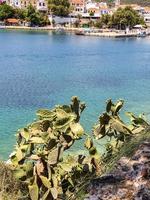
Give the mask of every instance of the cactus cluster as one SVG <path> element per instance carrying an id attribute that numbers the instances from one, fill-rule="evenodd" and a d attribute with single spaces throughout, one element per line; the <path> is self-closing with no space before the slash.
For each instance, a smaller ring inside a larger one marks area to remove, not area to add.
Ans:
<path id="1" fill-rule="evenodd" d="M 92 156 L 77 155 L 75 156 L 64 156 L 64 151 L 68 150 L 73 145 L 75 141 L 81 139 L 84 134 L 84 130 L 79 122 L 81 114 L 85 108 L 85 104 L 80 102 L 80 101 L 77 97 L 73 97 L 70 105 L 57 106 L 51 110 L 38 110 L 37 113 L 38 119 L 33 123 L 22 129 L 18 131 L 17 136 L 17 143 L 15 149 L 10 158 L 15 170 L 14 169 L 15 176 L 20 180 L 28 184 L 29 192 L 31 200 L 44 200 L 65 199 L 74 192 L 76 186 L 81 177 L 88 174 L 89 175 L 94 173 L 96 169 L 94 159 L 94 155 L 96 154 L 96 150 L 89 154 Z M 91 148 L 85 145 L 90 152 Z M 92 143 L 92 147 L 94 148 Z"/>
<path id="2" fill-rule="evenodd" d="M 100 163 L 103 164 L 103 159 L 100 160 L 100 156 L 102 159 L 106 154 L 100 155 L 94 145 L 92 137 L 88 137 L 80 123 L 80 117 L 86 106 L 76 97 L 73 97 L 70 105 L 57 106 L 51 110 L 42 109 L 37 111 L 37 120 L 26 127 L 18 131 L 17 136 L 17 142 L 14 153 L 11 154 L 11 162 L 14 167 L 14 171 L 15 177 L 24 182 L 27 183 L 31 200 L 45 200 L 66 199 L 78 191 L 78 183 L 82 184 L 82 181 L 89 177 L 96 174 L 98 170 L 102 170 Z M 120 143 L 122 144 L 135 135 L 139 133 L 149 125 L 143 117 L 143 116 L 136 117 L 131 113 L 127 113 L 131 120 L 131 124 L 128 125 L 120 118 L 119 113 L 124 103 L 123 99 L 114 103 L 109 99 L 106 106 L 106 111 L 100 116 L 98 124 L 95 125 L 93 129 L 93 134 L 97 140 L 106 137 L 115 141 L 115 149 Z M 88 150 L 89 154 L 72 156 L 63 152 L 67 152 L 71 148 L 75 141 L 80 139 L 85 139 L 84 147 Z M 106 150 L 107 154 L 110 158 L 114 149 L 110 139 L 110 143 L 106 145 Z"/>
<path id="3" fill-rule="evenodd" d="M 139 133 L 147 127 L 149 127 L 149 125 L 142 115 L 141 115 L 138 117 L 136 117 L 133 113 L 129 112 L 126 113 L 126 114 L 129 118 L 130 116 L 131 124 L 127 124 L 123 121 L 119 115 L 119 113 L 122 108 L 124 104 L 124 102 L 123 100 L 119 100 L 115 103 L 113 103 L 111 99 L 106 102 L 106 110 L 99 118 L 99 122 L 94 126 L 93 130 L 93 134 L 96 138 L 97 139 L 101 139 L 105 137 L 115 140 L 116 144 L 116 146 L 121 143 L 123 143 L 129 139 L 135 134 L 137 134 Z M 112 148 L 110 144 L 110 142 L 106 147 L 108 150 L 109 152 Z"/>

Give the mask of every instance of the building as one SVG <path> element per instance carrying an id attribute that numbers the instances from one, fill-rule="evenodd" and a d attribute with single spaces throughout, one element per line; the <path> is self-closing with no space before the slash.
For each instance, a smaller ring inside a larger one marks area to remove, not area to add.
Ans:
<path id="1" fill-rule="evenodd" d="M 36 5 L 37 10 L 40 11 L 46 12 L 48 10 L 47 1 L 45 0 L 37 0 Z"/>
<path id="2" fill-rule="evenodd" d="M 121 3 L 120 0 L 115 0 L 115 7 L 119 7 Z"/>
<path id="3" fill-rule="evenodd" d="M 7 3 L 11 6 L 21 8 L 21 1 L 19 0 L 9 0 Z"/>
<path id="4" fill-rule="evenodd" d="M 7 4 L 11 5 L 11 6 L 20 8 L 24 9 L 28 7 L 30 4 L 36 8 L 36 9 L 40 11 L 45 11 L 43 12 L 47 11 L 47 0 L 7 0 L 7 2 L 6 0 Z"/>
<path id="5" fill-rule="evenodd" d="M 35 8 L 36 6 L 36 0 L 20 0 L 21 6 L 21 8 L 26 8 L 30 5 L 34 6 Z"/>
<path id="6" fill-rule="evenodd" d="M 85 12 L 85 0 L 70 0 L 70 4 L 72 8 L 74 13 L 80 13 L 78 14 L 83 13 Z"/>
<path id="7" fill-rule="evenodd" d="M 97 3 L 91 2 L 87 2 L 86 7 L 86 12 L 90 14 L 90 15 L 99 14 L 100 14 L 99 4 Z"/>

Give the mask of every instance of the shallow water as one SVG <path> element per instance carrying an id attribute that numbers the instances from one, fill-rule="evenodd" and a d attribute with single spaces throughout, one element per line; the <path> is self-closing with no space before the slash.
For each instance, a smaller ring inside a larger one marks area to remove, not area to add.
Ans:
<path id="1" fill-rule="evenodd" d="M 69 103 L 71 95 L 77 95 L 87 104 L 87 108 L 83 115 L 82 123 L 88 132 L 97 119 L 100 112 L 105 109 L 105 103 L 106 99 L 111 98 L 115 100 L 119 98 L 126 100 L 125 109 L 138 113 L 145 112 L 149 118 L 150 107 L 150 38 L 124 39 L 107 39 L 95 37 L 89 37 L 70 35 L 57 35 L 50 32 L 36 32 L 14 31 L 8 31 L 2 30 L 0 33 L 0 157 L 7 160 L 7 157 L 12 150 L 15 143 L 15 134 L 18 129 L 24 126 L 35 118 L 35 111 L 39 108 L 50 108 L 57 104 Z"/>

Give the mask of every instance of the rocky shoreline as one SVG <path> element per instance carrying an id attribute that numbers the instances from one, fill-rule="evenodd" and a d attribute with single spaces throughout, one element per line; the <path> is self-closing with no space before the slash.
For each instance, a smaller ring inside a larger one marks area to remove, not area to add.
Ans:
<path id="1" fill-rule="evenodd" d="M 87 190 L 89 195 L 84 199 L 87 200 L 150 200 L 150 142 L 147 141 L 142 143 L 131 158 L 123 157 L 120 159 L 116 165 L 115 169 L 111 173 L 104 176 L 91 181 L 91 182 Z"/>

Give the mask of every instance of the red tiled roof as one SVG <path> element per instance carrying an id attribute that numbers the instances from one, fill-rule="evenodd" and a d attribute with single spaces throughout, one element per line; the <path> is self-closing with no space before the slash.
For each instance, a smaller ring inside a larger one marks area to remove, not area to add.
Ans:
<path id="1" fill-rule="evenodd" d="M 19 20 L 14 18 L 10 18 L 6 20 L 8 23 L 19 23 Z"/>

